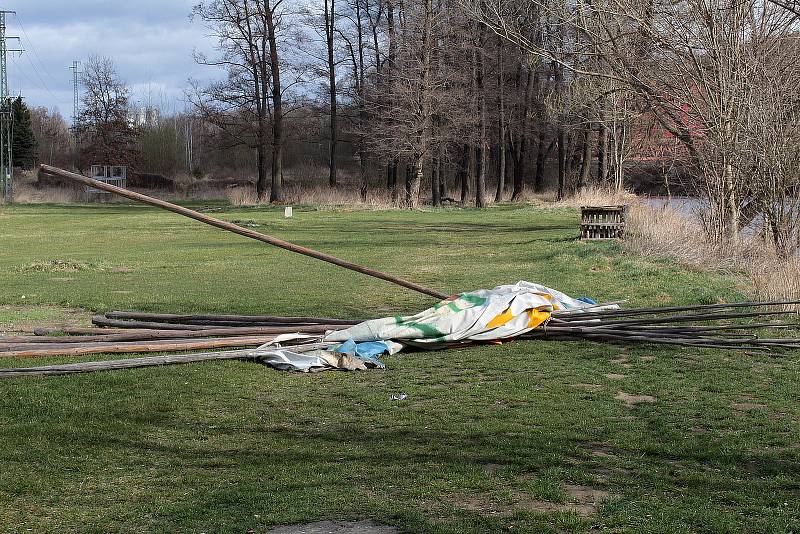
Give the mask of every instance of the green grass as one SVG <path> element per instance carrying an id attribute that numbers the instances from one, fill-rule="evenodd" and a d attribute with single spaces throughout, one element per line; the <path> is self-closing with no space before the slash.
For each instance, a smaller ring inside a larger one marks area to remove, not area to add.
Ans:
<path id="1" fill-rule="evenodd" d="M 57 378 L 0 381 L 0 532 L 265 532 L 271 525 L 327 519 L 373 518 L 411 532 L 581 532 L 593 530 L 648 532 L 797 532 L 800 524 L 800 375 L 797 354 L 771 358 L 730 352 L 574 343 L 521 342 L 504 345 L 387 357 L 388 371 L 307 375 L 282 373 L 242 362 L 211 363 Z M 430 300 L 389 284 L 241 238 L 168 214 L 138 206 L 103 205 L 87 207 L 23 206 L 0 208 L 0 330 L 76 317 L 72 310 L 134 309 L 170 312 L 216 312 L 370 317 L 421 310 Z M 577 216 L 574 212 L 512 207 L 415 213 L 366 211 L 327 212 L 299 209 L 289 221 L 277 210 L 215 207 L 218 217 L 448 291 L 476 289 L 526 279 L 602 300 L 630 299 L 630 305 L 708 302 L 738 297 L 734 280 L 688 271 L 675 263 L 628 256 L 615 244 L 575 242 Z M 609 493 L 609 500 L 588 517 L 571 511 L 569 486 L 584 486 Z M 656 396 L 657 402 L 629 407 L 614 398 L 619 391 Z M 68 360 L 52 359 L 0 361 L 6 367 Z M 407 392 L 406 401 L 390 402 L 390 393 Z"/>

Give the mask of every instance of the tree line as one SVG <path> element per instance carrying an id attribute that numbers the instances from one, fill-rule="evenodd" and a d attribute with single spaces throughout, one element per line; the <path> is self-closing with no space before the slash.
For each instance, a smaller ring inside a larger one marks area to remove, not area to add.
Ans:
<path id="1" fill-rule="evenodd" d="M 357 185 L 362 197 L 379 190 L 398 205 L 413 208 L 426 201 L 436 206 L 447 200 L 481 207 L 492 201 L 518 200 L 551 187 L 560 199 L 591 185 L 621 190 L 632 173 L 650 168 L 668 189 L 677 185 L 708 202 L 704 220 L 709 236 L 716 241 L 735 240 L 741 227 L 762 213 L 765 233 L 775 248 L 787 255 L 798 247 L 800 156 L 798 14 L 795 4 L 766 0 L 614 0 L 566 2 L 551 0 L 209 0 L 194 7 L 191 20 L 217 40 L 215 54 L 195 54 L 195 60 L 219 74 L 213 83 L 191 80 L 185 112 L 131 122 L 129 95 L 108 60 L 94 58 L 84 72 L 84 97 L 73 161 L 78 165 L 101 158 L 121 158 L 154 172 L 201 172 L 220 168 L 252 175 L 261 201 L 282 201 L 285 169 L 306 158 L 326 166 L 320 182 L 334 188 Z M 39 141 L 42 147 L 63 146 L 63 123 L 51 143 Z M 343 184 L 343 170 L 354 173 L 356 184 Z"/>

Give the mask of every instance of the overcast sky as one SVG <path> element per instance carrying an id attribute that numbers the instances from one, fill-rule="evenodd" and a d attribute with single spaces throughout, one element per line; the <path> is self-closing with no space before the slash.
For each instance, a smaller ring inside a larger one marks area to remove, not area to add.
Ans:
<path id="1" fill-rule="evenodd" d="M 72 75 L 69 67 L 73 60 L 84 60 L 92 55 L 108 56 L 115 62 L 118 72 L 133 91 L 133 100 L 144 103 L 150 98 L 155 105 L 164 100 L 168 108 L 181 108 L 183 91 L 189 78 L 203 80 L 215 77 L 215 69 L 194 64 L 192 50 L 210 51 L 215 43 L 206 37 L 206 30 L 201 23 L 190 23 L 189 16 L 192 7 L 199 0 L 0 0 L 0 9 L 17 11 L 17 15 L 7 15 L 7 35 L 21 37 L 20 46 L 27 51 L 23 55 L 9 54 L 9 86 L 13 95 L 22 94 L 29 105 L 57 108 L 69 122 L 72 112 Z M 15 41 L 9 41 L 9 48 L 20 48 Z"/>

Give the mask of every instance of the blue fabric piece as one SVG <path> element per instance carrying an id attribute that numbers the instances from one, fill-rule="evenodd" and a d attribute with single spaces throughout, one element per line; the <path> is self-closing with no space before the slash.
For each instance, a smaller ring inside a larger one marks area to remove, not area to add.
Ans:
<path id="1" fill-rule="evenodd" d="M 597 304 L 597 302 L 593 299 L 589 297 L 580 297 L 576 299 L 578 300 L 592 305 Z"/>
<path id="2" fill-rule="evenodd" d="M 356 343 L 351 339 L 346 341 L 333 350 L 336 352 L 345 353 L 352 353 L 362 359 L 378 362 L 378 357 L 387 352 L 389 348 L 385 342 L 376 341 Z"/>

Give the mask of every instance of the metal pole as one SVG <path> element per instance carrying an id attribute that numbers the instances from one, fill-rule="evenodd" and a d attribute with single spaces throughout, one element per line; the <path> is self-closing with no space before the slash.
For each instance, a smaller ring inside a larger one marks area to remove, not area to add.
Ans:
<path id="1" fill-rule="evenodd" d="M 2 10 L 0 14 L 0 181 L 2 181 L 2 194 L 6 202 L 11 202 L 13 194 L 12 178 L 13 174 L 12 149 L 12 122 L 13 118 L 7 72 L 7 55 L 8 51 L 7 40 L 11 38 L 6 35 L 6 14 L 15 12 Z"/>

